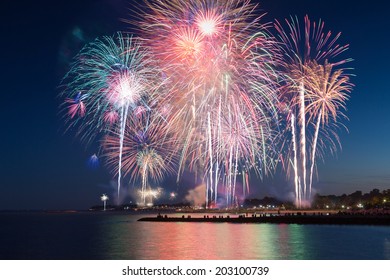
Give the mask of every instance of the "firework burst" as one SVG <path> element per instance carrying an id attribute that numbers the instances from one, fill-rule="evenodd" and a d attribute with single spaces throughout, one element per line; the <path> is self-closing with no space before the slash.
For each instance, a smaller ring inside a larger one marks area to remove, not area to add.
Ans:
<path id="1" fill-rule="evenodd" d="M 140 8 L 136 22 L 137 30 L 145 39 L 138 39 L 119 33 L 98 39 L 84 47 L 76 57 L 71 69 L 63 79 L 62 108 L 70 128 L 76 127 L 80 138 L 88 143 L 100 138 L 108 166 L 117 177 L 119 198 L 122 177 L 127 177 L 132 184 L 139 186 L 143 205 L 152 192 L 152 187 L 158 185 L 166 175 L 176 173 L 178 179 L 188 169 L 201 177 L 206 189 L 206 206 L 218 204 L 218 194 L 225 193 L 226 206 L 236 205 L 236 184 L 242 175 L 243 194 L 249 190 L 249 174 L 254 173 L 260 177 L 275 169 L 277 156 L 294 179 L 297 208 L 311 200 L 313 175 L 317 158 L 324 158 L 325 151 L 336 152 L 339 142 L 337 131 L 344 117 L 345 104 L 353 87 L 341 66 L 351 59 L 337 60 L 349 47 L 337 44 L 340 34 L 324 33 L 324 23 L 311 21 L 305 16 L 303 28 L 297 18 L 292 18 L 283 24 L 277 21 L 274 26 L 278 34 L 276 38 L 269 33 L 269 25 L 261 23 L 263 15 L 257 13 L 257 6 L 246 0 L 144 0 L 148 10 Z M 280 139 L 282 143 L 281 151 L 277 148 Z"/>
<path id="2" fill-rule="evenodd" d="M 139 115 L 135 114 L 129 115 L 126 124 L 126 128 L 123 139 L 122 160 L 122 164 L 120 168 L 117 164 L 118 154 L 120 147 L 121 132 L 114 131 L 104 139 L 103 146 L 108 166 L 113 172 L 117 174 L 122 170 L 124 177 L 130 177 L 129 181 L 135 184 L 141 183 L 141 193 L 146 194 L 153 184 L 159 184 L 167 174 L 174 174 L 175 170 L 176 158 L 177 150 L 176 143 L 171 132 L 163 119 L 157 115 L 147 111 L 145 114 Z M 143 204 L 145 204 L 146 195 L 142 197 Z"/>
<path id="3" fill-rule="evenodd" d="M 248 1 L 233 0 L 225 1 L 194 0 L 188 1 L 146 1 L 153 12 L 143 16 L 141 26 L 147 38 L 148 44 L 170 82 L 170 89 L 167 95 L 159 96 L 161 104 L 170 104 L 173 108 L 169 121 L 170 126 L 182 128 L 177 133 L 176 138 L 183 141 L 179 166 L 179 175 L 187 165 L 191 170 L 202 173 L 207 186 L 206 205 L 213 200 L 217 201 L 218 186 L 223 180 L 226 190 L 226 204 L 230 206 L 233 202 L 237 171 L 241 162 L 249 162 L 248 166 L 256 166 L 255 161 L 259 158 L 264 159 L 272 134 L 271 122 L 277 115 L 274 105 L 276 97 L 274 79 L 272 46 L 274 42 L 265 25 L 260 24 L 260 17 L 254 15 L 255 6 Z"/>
<path id="4" fill-rule="evenodd" d="M 308 101 L 307 110 L 309 117 L 308 122 L 316 121 L 311 153 L 311 160 L 309 184 L 309 191 L 311 192 L 317 147 L 320 128 L 324 130 L 333 132 L 332 124 L 338 127 L 340 118 L 346 118 L 345 114 L 342 112 L 346 110 L 346 102 L 349 98 L 349 94 L 352 90 L 353 85 L 349 82 L 349 76 L 344 73 L 343 69 L 334 70 L 334 65 L 325 62 L 322 66 L 314 61 L 306 66 L 307 68 L 306 84 L 309 102 Z M 333 135 L 328 139 L 339 139 Z"/>
<path id="5" fill-rule="evenodd" d="M 324 127 L 331 115 L 335 121 L 338 114 L 342 114 L 339 109 L 343 109 L 347 95 L 350 91 L 351 85 L 348 80 L 348 76 L 343 75 L 343 70 L 333 71 L 338 66 L 350 61 L 350 59 L 336 60 L 336 57 L 348 49 L 348 45 L 343 46 L 336 43 L 341 33 L 333 37 L 331 32 L 324 33 L 324 25 L 323 21 L 312 22 L 307 15 L 304 20 L 304 36 L 301 32 L 301 26 L 298 19 L 285 20 L 288 28 L 284 29 L 282 24 L 276 21 L 275 27 L 279 35 L 281 51 L 285 54 L 280 62 L 285 76 L 285 85 L 282 89 L 280 99 L 287 106 L 286 117 L 287 131 L 291 132 L 291 139 L 287 145 L 286 159 L 288 163 L 288 173 L 294 174 L 294 181 L 296 197 L 295 203 L 298 208 L 309 204 L 312 196 L 312 181 L 316 158 L 320 150 L 325 148 L 318 144 L 327 142 L 319 139 L 319 135 L 332 142 L 332 137 L 336 136 L 333 126 Z M 314 126 L 314 134 L 310 135 L 310 130 Z M 321 122 L 324 130 L 320 133 Z M 308 175 L 308 166 L 310 166 Z"/>
<path id="6" fill-rule="evenodd" d="M 126 126 L 127 115 L 140 105 L 146 104 L 144 100 L 152 96 L 160 84 L 156 83 L 160 74 L 153 64 L 150 56 L 138 39 L 118 33 L 114 36 L 98 39 L 84 47 L 76 57 L 71 69 L 64 79 L 64 90 L 63 95 L 70 96 L 77 92 L 76 98 L 66 98 L 65 104 L 69 104 L 70 126 L 78 125 L 81 138 L 89 142 L 98 136 L 113 130 L 118 130 L 121 136 L 118 140 L 120 144 L 118 148 L 118 197 L 120 190 L 121 180 L 122 144 Z M 80 118 L 74 118 L 78 114 Z"/>

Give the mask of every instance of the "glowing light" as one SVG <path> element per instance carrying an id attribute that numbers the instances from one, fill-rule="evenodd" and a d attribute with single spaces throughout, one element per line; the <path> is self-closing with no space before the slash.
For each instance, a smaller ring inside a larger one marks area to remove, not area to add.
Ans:
<path id="1" fill-rule="evenodd" d="M 210 20 L 205 20 L 199 23 L 199 27 L 203 34 L 208 35 L 210 35 L 214 33 L 216 28 L 216 25 L 214 21 Z"/>
<path id="2" fill-rule="evenodd" d="M 141 200 L 138 204 L 138 205 L 143 206 L 152 207 L 153 205 L 153 200 L 160 198 L 161 194 L 162 194 L 163 190 L 160 186 L 159 188 L 153 189 L 150 188 L 145 190 L 139 190 L 138 193 Z"/>
<path id="3" fill-rule="evenodd" d="M 171 192 L 169 195 L 169 199 L 172 200 L 174 200 L 176 198 L 177 194 L 175 192 Z"/>
<path id="4" fill-rule="evenodd" d="M 221 25 L 223 24 L 222 20 L 222 16 L 215 10 L 200 10 L 198 13 L 196 20 L 197 25 L 201 33 L 205 36 L 218 35 L 219 30 L 220 28 L 222 32 L 222 28 Z"/>
<path id="5" fill-rule="evenodd" d="M 89 158 L 88 162 L 88 166 L 93 169 L 95 169 L 99 167 L 99 159 L 97 155 L 95 154 L 94 154 Z"/>
<path id="6" fill-rule="evenodd" d="M 101 197 L 101 201 L 103 201 L 103 211 L 106 211 L 106 203 L 108 199 L 109 201 L 109 197 L 105 194 L 104 193 Z"/>
<path id="7" fill-rule="evenodd" d="M 108 100 L 119 108 L 128 105 L 126 106 L 132 105 L 140 100 L 142 91 L 144 87 L 133 73 L 125 72 L 113 77 L 108 88 L 107 92 L 107 96 Z"/>

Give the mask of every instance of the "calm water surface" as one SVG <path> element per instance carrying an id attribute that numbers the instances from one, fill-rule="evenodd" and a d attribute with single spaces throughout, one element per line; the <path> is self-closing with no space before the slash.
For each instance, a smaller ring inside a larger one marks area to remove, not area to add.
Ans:
<path id="1" fill-rule="evenodd" d="M 241 259 L 261 259 L 306 260 L 317 259 L 321 260 L 342 259 L 353 260 L 357 259 L 370 260 L 390 259 L 390 227 L 376 226 L 349 226 L 303 225 L 248 224 L 180 223 L 159 223 L 137 222 L 139 218 L 148 215 L 135 215 L 112 213 L 69 213 L 65 214 L 55 213 L 0 213 L 0 259 L 134 259 Z"/>

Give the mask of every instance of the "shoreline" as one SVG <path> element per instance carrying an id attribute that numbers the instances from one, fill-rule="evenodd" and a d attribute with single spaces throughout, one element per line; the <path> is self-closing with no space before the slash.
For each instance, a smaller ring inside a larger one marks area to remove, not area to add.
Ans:
<path id="1" fill-rule="evenodd" d="M 310 213 L 310 214 L 298 212 L 291 212 L 293 213 L 276 214 L 244 215 L 205 215 L 202 217 L 191 217 L 191 215 L 182 215 L 182 217 L 170 217 L 166 215 L 158 215 L 155 217 L 144 217 L 137 220 L 140 222 L 180 222 L 215 223 L 228 223 L 243 224 L 254 223 L 259 224 L 263 223 L 278 224 L 307 224 L 330 225 L 375 225 L 390 226 L 390 215 L 372 214 L 359 214 L 341 213 L 333 214 L 320 212 L 318 213 Z"/>

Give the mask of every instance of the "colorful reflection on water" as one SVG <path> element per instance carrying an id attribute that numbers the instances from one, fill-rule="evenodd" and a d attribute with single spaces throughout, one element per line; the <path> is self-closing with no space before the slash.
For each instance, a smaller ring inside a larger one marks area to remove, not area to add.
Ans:
<path id="1" fill-rule="evenodd" d="M 218 223 L 187 223 L 183 222 L 173 223 L 145 222 L 137 222 L 137 216 L 130 219 L 108 225 L 105 229 L 107 259 L 177 259 L 182 260 L 191 259 L 211 260 L 228 259 L 268 259 L 272 260 L 279 259 L 301 259 L 305 260 L 314 259 L 387 259 L 390 255 L 390 246 L 385 243 L 388 237 L 390 241 L 390 227 L 343 226 L 268 224 L 240 224 Z"/>
<path id="2" fill-rule="evenodd" d="M 309 260 L 356 259 L 371 260 L 390 259 L 390 226 L 355 226 L 259 224 L 199 223 L 186 223 L 136 222 L 142 215 L 107 213 L 49 214 L 45 213 L 21 214 L 0 214 L 0 220 L 2 227 L 0 234 L 0 259 L 107 259 L 140 260 L 144 259 L 161 260 L 197 260 L 235 260 L 256 259 Z"/>

